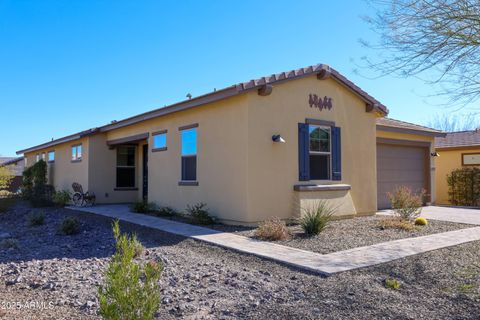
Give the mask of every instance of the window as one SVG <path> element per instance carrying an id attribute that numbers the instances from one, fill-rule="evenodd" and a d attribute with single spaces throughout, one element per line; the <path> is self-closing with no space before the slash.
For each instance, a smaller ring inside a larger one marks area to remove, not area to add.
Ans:
<path id="1" fill-rule="evenodd" d="M 153 136 L 153 146 L 152 151 L 162 151 L 167 149 L 167 131 L 161 131 L 163 132 L 154 133 Z"/>
<path id="2" fill-rule="evenodd" d="M 40 155 L 38 154 L 36 154 L 36 162 L 39 162 L 40 158 Z"/>
<path id="3" fill-rule="evenodd" d="M 82 159 L 82 146 L 81 144 L 79 145 L 72 146 L 72 155 L 71 160 L 74 161 L 81 161 Z"/>
<path id="4" fill-rule="evenodd" d="M 182 181 L 196 181 L 197 177 L 196 175 L 197 159 L 197 131 L 195 127 L 190 129 L 186 129 L 181 131 L 181 165 L 182 169 L 181 174 Z"/>
<path id="5" fill-rule="evenodd" d="M 49 151 L 48 154 L 48 161 L 49 163 L 53 163 L 55 160 L 55 151 Z"/>
<path id="6" fill-rule="evenodd" d="M 44 153 L 42 153 L 42 160 L 45 161 L 46 159 L 46 154 Z"/>
<path id="7" fill-rule="evenodd" d="M 325 127 L 314 125 L 309 125 L 309 152 L 310 174 L 310 179 L 315 180 L 330 180 L 331 164 L 330 131 L 330 127 Z"/>
<path id="8" fill-rule="evenodd" d="M 117 159 L 116 180 L 116 184 L 117 188 L 135 188 L 135 177 L 136 173 L 135 160 L 136 146 L 118 146 L 117 149 Z"/>

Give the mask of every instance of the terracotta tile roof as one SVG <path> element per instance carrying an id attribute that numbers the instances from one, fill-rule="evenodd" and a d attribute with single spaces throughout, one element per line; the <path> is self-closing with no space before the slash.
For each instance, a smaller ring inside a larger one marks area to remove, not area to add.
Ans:
<path id="1" fill-rule="evenodd" d="M 25 149 L 17 151 L 17 155 L 45 148 L 93 134 L 101 132 L 105 132 L 153 118 L 199 106 L 212 102 L 255 90 L 260 90 L 267 86 L 308 76 L 316 75 L 320 79 L 330 77 L 356 94 L 365 101 L 368 107 L 368 111 L 374 110 L 384 115 L 388 114 L 388 108 L 364 91 L 351 81 L 334 69 L 325 64 L 317 64 L 302 68 L 283 72 L 237 84 L 202 95 L 175 103 L 171 105 L 156 109 L 124 119 L 119 121 L 115 121 L 97 128 L 90 129 Z"/>
<path id="2" fill-rule="evenodd" d="M 377 127 L 386 127 L 404 129 L 417 131 L 421 131 L 442 134 L 442 131 L 427 127 L 412 123 L 385 117 L 386 118 L 378 118 L 377 121 Z"/>
<path id="3" fill-rule="evenodd" d="M 447 133 L 445 137 L 435 139 L 435 148 L 446 148 L 463 147 L 480 146 L 480 129 L 476 129 L 478 130 L 464 131 Z"/>

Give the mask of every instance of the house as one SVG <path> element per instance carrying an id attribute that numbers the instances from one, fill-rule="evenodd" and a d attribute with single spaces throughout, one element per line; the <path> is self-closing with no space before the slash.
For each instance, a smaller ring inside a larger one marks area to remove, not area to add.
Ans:
<path id="1" fill-rule="evenodd" d="M 13 179 L 10 184 L 8 191 L 13 192 L 17 192 L 20 188 L 22 181 L 22 176 L 24 168 L 24 157 L 0 157 L 0 167 L 7 167 L 10 171 L 13 176 Z"/>
<path id="2" fill-rule="evenodd" d="M 370 215 L 376 212 L 379 205 L 384 206 L 383 201 L 376 203 L 395 183 L 410 182 L 402 175 L 390 175 L 384 172 L 391 170 L 386 163 L 381 167 L 381 197 L 377 195 L 377 138 L 380 161 L 402 158 L 404 152 L 413 157 L 416 150 L 422 150 L 420 161 L 422 168 L 420 181 L 415 180 L 416 168 L 407 176 L 413 183 L 433 189 L 432 160 L 430 156 L 434 136 L 442 133 L 430 129 L 391 120 L 377 124 L 377 120 L 387 115 L 389 109 L 331 67 L 321 64 L 273 75 L 235 85 L 165 107 L 91 129 L 19 151 L 30 164 L 45 158 L 49 168 L 49 181 L 58 189 L 71 189 L 72 182 L 78 182 L 95 194 L 99 203 L 133 202 L 143 199 L 182 210 L 189 204 L 205 202 L 214 214 L 226 223 L 255 223 L 272 216 L 287 218 L 298 216 L 303 209 L 324 198 L 335 208 L 338 216 Z"/>
<path id="3" fill-rule="evenodd" d="M 447 133 L 446 137 L 439 137 L 435 139 L 435 149 L 439 156 L 437 159 L 436 172 L 437 198 L 439 204 L 449 204 L 447 177 L 453 170 L 462 168 L 463 167 L 480 167 L 480 129 L 475 130 L 465 131 Z"/>

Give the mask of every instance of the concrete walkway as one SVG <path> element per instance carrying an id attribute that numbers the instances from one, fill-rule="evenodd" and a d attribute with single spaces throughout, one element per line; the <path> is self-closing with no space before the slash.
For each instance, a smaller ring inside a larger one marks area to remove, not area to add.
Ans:
<path id="1" fill-rule="evenodd" d="M 475 209 L 460 207 L 449 207 L 431 206 L 427 206 L 422 209 L 421 216 L 428 219 L 445 221 L 459 223 L 469 224 L 476 225 L 480 225 L 480 209 Z M 391 210 L 384 210 L 378 213 L 383 214 L 389 215 L 393 214 Z"/>
<path id="2" fill-rule="evenodd" d="M 306 270 L 326 275 L 330 275 L 335 273 L 378 264 L 429 251 L 473 241 L 480 240 L 480 227 L 459 230 L 444 233 L 387 242 L 365 247 L 356 248 L 324 255 L 312 252 L 280 245 L 274 243 L 255 240 L 250 238 L 229 233 L 222 232 L 203 227 L 178 222 L 140 214 L 131 213 L 127 205 L 100 205 L 92 207 L 84 208 L 69 207 L 69 209 L 97 214 L 144 226 L 195 239 L 230 249 L 258 256 Z"/>

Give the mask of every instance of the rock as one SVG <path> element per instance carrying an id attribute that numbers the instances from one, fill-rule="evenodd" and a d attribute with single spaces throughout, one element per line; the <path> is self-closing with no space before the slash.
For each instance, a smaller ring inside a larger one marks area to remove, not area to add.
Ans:
<path id="1" fill-rule="evenodd" d="M 7 232 L 0 232 L 0 240 L 11 238 L 12 238 L 12 237 L 11 233 Z"/>

